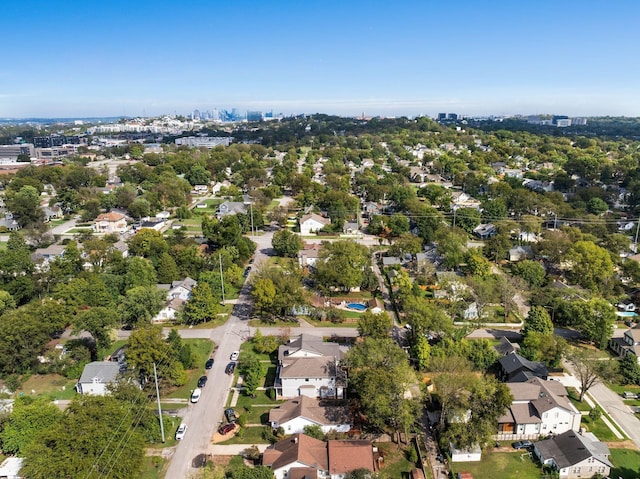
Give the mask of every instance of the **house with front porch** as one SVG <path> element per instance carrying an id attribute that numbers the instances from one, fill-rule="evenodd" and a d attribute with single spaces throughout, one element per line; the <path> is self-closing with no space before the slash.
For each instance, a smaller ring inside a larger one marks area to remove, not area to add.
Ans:
<path id="1" fill-rule="evenodd" d="M 610 348 L 621 357 L 631 354 L 635 355 L 640 364 L 640 325 L 637 325 L 625 331 L 622 337 L 611 338 L 609 344 Z"/>
<path id="2" fill-rule="evenodd" d="M 319 231 L 325 227 L 331 224 L 331 220 L 314 213 L 303 215 L 300 219 L 300 234 L 304 236 L 305 235 L 310 235 Z"/>
<path id="3" fill-rule="evenodd" d="M 497 440 L 505 440 L 536 439 L 542 435 L 559 434 L 569 431 L 579 431 L 581 421 L 581 414 L 570 401 L 565 387 L 559 382 L 535 377 L 525 382 L 514 382 L 506 384 L 513 397 L 512 403 L 505 413 L 498 419 L 498 429 Z"/>
<path id="4" fill-rule="evenodd" d="M 303 433 L 306 426 L 319 426 L 325 434 L 331 431 L 342 432 L 347 432 L 351 429 L 352 419 L 349 409 L 346 405 L 336 405 L 334 401 L 324 401 L 306 396 L 300 396 L 291 399 L 275 408 L 269 411 L 269 422 L 273 430 L 282 427 L 286 434 Z"/>
<path id="5" fill-rule="evenodd" d="M 278 352 L 278 366 L 276 372 L 275 388 L 277 395 L 281 398 L 291 398 L 301 396 L 341 399 L 344 395 L 345 383 L 340 363 L 346 353 L 347 348 L 332 342 L 324 342 L 323 338 L 304 333 L 296 338 L 291 339 L 285 344 L 280 346 Z"/>

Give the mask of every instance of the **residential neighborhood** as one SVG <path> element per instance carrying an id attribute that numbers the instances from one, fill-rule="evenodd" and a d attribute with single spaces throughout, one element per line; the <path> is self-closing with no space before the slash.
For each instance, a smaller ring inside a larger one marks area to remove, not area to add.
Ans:
<path id="1" fill-rule="evenodd" d="M 81 471 L 83 453 L 105 477 L 137 477 L 143 472 L 153 478 L 424 478 L 633 477 L 640 462 L 640 327 L 638 323 L 640 264 L 637 257 L 635 168 L 625 153 L 637 140 L 555 136 L 522 128 L 495 132 L 484 123 L 451 124 L 428 118 L 371 120 L 311 116 L 287 119 L 253 130 L 240 123 L 233 126 L 233 141 L 204 141 L 201 146 L 133 139 L 120 132 L 118 142 L 105 147 L 108 134 L 75 132 L 81 148 L 55 165 L 36 162 L 0 178 L 4 221 L 17 223 L 0 237 L 0 310 L 5 326 L 0 332 L 0 379 L 7 404 L 0 430 L 0 445 L 11 470 L 19 465 L 22 477 L 46 477 L 57 456 L 71 457 L 67 468 Z M 279 143 L 277 134 L 302 128 L 302 137 Z M 132 435 L 125 445 L 108 438 Z M 26 428 L 23 416 L 38 426 Z"/>

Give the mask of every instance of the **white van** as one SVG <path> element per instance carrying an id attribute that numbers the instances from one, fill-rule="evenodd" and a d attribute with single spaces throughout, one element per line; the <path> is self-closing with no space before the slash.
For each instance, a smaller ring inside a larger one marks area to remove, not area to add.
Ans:
<path id="1" fill-rule="evenodd" d="M 201 394 L 201 390 L 202 389 L 198 388 L 193 391 L 193 392 L 190 399 L 191 403 L 196 403 L 199 401 Z"/>

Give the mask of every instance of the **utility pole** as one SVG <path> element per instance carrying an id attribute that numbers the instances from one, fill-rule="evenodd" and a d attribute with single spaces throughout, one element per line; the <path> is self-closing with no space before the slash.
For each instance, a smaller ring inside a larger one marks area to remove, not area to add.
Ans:
<path id="1" fill-rule="evenodd" d="M 637 221 L 637 225 L 634 243 L 634 253 L 637 253 L 637 249 L 638 235 L 640 228 L 640 218 L 639 218 L 635 221 Z"/>
<path id="2" fill-rule="evenodd" d="M 160 421 L 161 437 L 162 443 L 165 443 L 165 436 L 164 431 L 162 414 L 160 400 L 158 384 L 157 372 L 156 368 L 156 364 L 154 361 L 153 366 L 154 372 L 155 384 L 157 399 L 159 417 Z"/>
<path id="3" fill-rule="evenodd" d="M 454 207 L 453 223 L 453 228 L 455 228 L 456 220 L 456 213 L 457 209 L 455 208 Z"/>
<path id="4" fill-rule="evenodd" d="M 255 242 L 254 226 L 253 217 L 252 203 L 250 203 L 250 212 L 251 226 L 252 238 Z"/>
<path id="5" fill-rule="evenodd" d="M 223 274 L 221 258 L 221 254 L 219 254 L 219 266 L 221 282 L 222 298 L 222 304 L 224 307 L 225 303 L 225 299 L 224 284 L 224 278 Z"/>

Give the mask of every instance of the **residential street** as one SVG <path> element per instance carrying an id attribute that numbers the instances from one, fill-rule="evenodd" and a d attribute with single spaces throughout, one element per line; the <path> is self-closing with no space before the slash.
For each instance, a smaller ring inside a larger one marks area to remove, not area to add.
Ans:
<path id="1" fill-rule="evenodd" d="M 207 453 L 214 432 L 223 420 L 223 412 L 233 377 L 225 374 L 224 370 L 233 351 L 239 350 L 247 331 L 246 323 L 251 311 L 250 289 L 247 281 L 241 292 L 232 314 L 226 323 L 221 328 L 200 330 L 194 329 L 180 331 L 185 333 L 184 337 L 208 337 L 218 346 L 214 354 L 215 362 L 213 368 L 206 372 L 208 379 L 207 386 L 203 388 L 202 397 L 198 403 L 189 405 L 183 420 L 189 426 L 184 439 L 177 445 L 165 477 L 174 479 L 187 478 L 195 471 L 192 467 L 193 460 L 200 455 Z M 257 245 L 254 264 L 265 261 L 271 249 L 272 232 L 253 238 Z M 168 436 L 176 431 L 166 431 Z"/>

